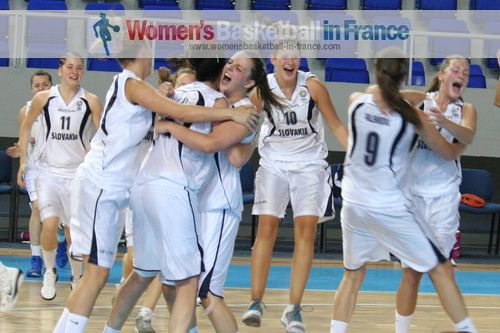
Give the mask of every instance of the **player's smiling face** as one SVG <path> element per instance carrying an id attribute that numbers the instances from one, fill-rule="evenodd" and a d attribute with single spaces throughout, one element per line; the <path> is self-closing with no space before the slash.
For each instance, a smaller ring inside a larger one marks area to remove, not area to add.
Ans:
<path id="1" fill-rule="evenodd" d="M 443 71 L 439 73 L 440 87 L 440 91 L 453 100 L 457 100 L 461 96 L 467 85 L 469 78 L 469 65 L 467 60 L 458 58 L 456 59 L 452 59 L 447 67 Z"/>
<path id="2" fill-rule="evenodd" d="M 252 70 L 253 64 L 252 60 L 242 55 L 237 54 L 231 58 L 224 67 L 221 78 L 220 83 L 220 91 L 226 94 L 226 96 L 230 95 L 235 92 L 239 92 L 246 93 L 247 89 L 248 89 L 255 85 L 255 81 L 249 79 Z"/>
<path id="3" fill-rule="evenodd" d="M 32 80 L 31 91 L 33 95 L 40 91 L 43 91 L 49 89 L 52 85 L 47 75 L 36 75 L 38 76 L 34 76 Z"/>
<path id="4" fill-rule="evenodd" d="M 79 86 L 80 82 L 83 77 L 83 63 L 81 59 L 72 57 L 73 58 L 67 58 L 65 63 L 60 67 L 59 66 L 58 74 L 62 82 L 71 86 Z"/>
<path id="5" fill-rule="evenodd" d="M 271 61 L 274 66 L 275 73 L 280 79 L 286 82 L 295 80 L 297 76 L 298 71 L 300 64 L 300 59 L 298 51 L 280 51 L 275 58 L 271 58 Z"/>

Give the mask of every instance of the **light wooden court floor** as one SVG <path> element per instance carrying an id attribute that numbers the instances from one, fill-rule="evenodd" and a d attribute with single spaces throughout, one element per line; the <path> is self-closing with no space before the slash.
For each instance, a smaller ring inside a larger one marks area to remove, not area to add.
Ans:
<path id="1" fill-rule="evenodd" d="M 58 283 L 58 296 L 51 302 L 43 301 L 39 294 L 41 281 L 26 281 L 23 285 L 18 303 L 13 311 L 0 314 L 0 332 L 27 332 L 40 333 L 51 332 L 61 313 L 70 290 L 68 283 Z M 391 292 L 362 292 L 348 332 L 371 333 L 387 333 L 394 332 L 393 323 L 395 294 Z M 287 290 L 281 289 L 268 290 L 265 299 L 267 307 L 261 328 L 250 328 L 241 323 L 241 316 L 248 304 L 249 290 L 242 288 L 228 288 L 226 292 L 226 301 L 233 310 L 238 320 L 241 333 L 262 333 L 285 332 L 279 320 L 284 307 L 287 302 Z M 331 290 L 306 290 L 303 302 L 303 317 L 309 333 L 329 332 L 332 304 L 335 292 Z M 421 294 L 410 333 L 436 333 L 453 330 L 451 323 L 443 311 L 435 294 Z M 485 333 L 500 332 L 500 295 L 477 295 L 467 294 L 465 298 L 472 317 L 480 332 Z M 111 308 L 110 301 L 115 289 L 114 285 L 108 284 L 99 298 L 88 326 L 87 332 L 101 332 Z M 158 315 L 152 322 L 158 332 L 167 332 L 168 313 L 162 301 L 156 311 Z M 215 332 L 200 307 L 197 307 L 197 315 L 200 332 Z M 467 271 L 482 271 L 499 272 L 500 267 L 495 265 L 465 265 L 459 269 Z M 139 307 L 135 308 L 122 332 L 134 332 L 134 323 Z M 316 260 L 314 266 L 327 267 L 338 267 L 341 262 L 333 260 Z M 273 260 L 273 265 L 289 265 L 289 259 Z M 248 258 L 236 258 L 233 262 L 237 264 L 248 263 Z M 378 268 L 383 267 L 390 269 L 394 268 L 394 264 L 373 265 Z"/>

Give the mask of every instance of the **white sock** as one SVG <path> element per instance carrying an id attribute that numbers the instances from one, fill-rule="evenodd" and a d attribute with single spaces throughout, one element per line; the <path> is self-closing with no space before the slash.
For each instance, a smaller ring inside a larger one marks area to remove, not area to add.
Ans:
<path id="1" fill-rule="evenodd" d="M 30 245 L 32 256 L 42 256 L 42 249 L 41 245 L 34 245 L 30 244 Z"/>
<path id="2" fill-rule="evenodd" d="M 56 253 L 56 249 L 50 250 L 46 250 L 42 248 L 43 255 L 43 259 L 46 269 L 49 270 L 53 268 L 55 268 L 56 257 L 57 251 Z"/>
<path id="3" fill-rule="evenodd" d="M 120 331 L 121 330 L 117 330 L 110 327 L 106 324 L 102 333 L 119 333 Z"/>
<path id="4" fill-rule="evenodd" d="M 395 315 L 395 332 L 398 333 L 408 333 L 413 316 L 413 314 L 406 316 L 400 315 L 396 310 Z"/>
<path id="5" fill-rule="evenodd" d="M 65 333 L 66 323 L 68 317 L 69 311 L 69 309 L 65 308 L 64 309 L 53 331 L 53 333 Z"/>
<path id="6" fill-rule="evenodd" d="M 69 313 L 68 318 L 66 322 L 65 332 L 78 333 L 83 333 L 88 323 L 89 318 L 77 314 Z"/>
<path id="7" fill-rule="evenodd" d="M 0 260 L 0 273 L 2 273 L 6 271 L 6 266 L 4 266 L 4 265 Z"/>
<path id="8" fill-rule="evenodd" d="M 470 317 L 466 317 L 466 318 L 459 322 L 454 324 L 456 330 L 460 332 L 462 331 L 472 333 L 477 333 L 477 330 L 474 325 Z"/>
<path id="9" fill-rule="evenodd" d="M 199 331 L 197 327 L 196 326 L 192 328 L 187 332 L 190 333 L 199 333 Z M 236 333 L 238 333 L 237 331 Z"/>
<path id="10" fill-rule="evenodd" d="M 83 263 L 82 261 L 73 259 L 73 257 L 69 256 L 69 261 L 71 268 L 71 272 L 73 277 L 78 280 L 81 276 L 83 271 Z"/>
<path id="11" fill-rule="evenodd" d="M 344 333 L 347 331 L 348 323 L 340 321 L 335 320 L 331 320 L 331 324 L 330 333 Z"/>

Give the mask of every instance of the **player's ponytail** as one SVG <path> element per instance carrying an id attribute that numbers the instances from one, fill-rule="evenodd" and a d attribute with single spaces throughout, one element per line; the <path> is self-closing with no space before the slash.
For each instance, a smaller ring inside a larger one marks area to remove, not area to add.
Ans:
<path id="1" fill-rule="evenodd" d="M 389 49 L 381 52 L 375 62 L 377 83 L 380 89 L 384 101 L 390 109 L 398 113 L 407 121 L 419 128 L 422 124 L 416 110 L 411 105 L 407 103 L 399 92 L 400 86 L 406 76 L 408 67 L 408 59 L 397 49 Z"/>
<path id="2" fill-rule="evenodd" d="M 174 78 L 171 71 L 167 68 L 163 66 L 160 66 L 158 70 L 158 76 L 159 84 L 161 84 L 164 82 L 169 82 L 173 84 L 174 82 Z"/>

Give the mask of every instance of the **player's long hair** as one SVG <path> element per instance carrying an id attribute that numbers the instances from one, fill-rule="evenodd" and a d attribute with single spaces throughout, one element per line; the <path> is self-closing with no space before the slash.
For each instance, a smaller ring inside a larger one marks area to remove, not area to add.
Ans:
<path id="1" fill-rule="evenodd" d="M 392 49 L 388 49 L 381 52 L 375 62 L 376 70 L 376 79 L 384 101 L 390 109 L 398 113 L 407 121 L 419 128 L 422 126 L 419 116 L 414 108 L 404 100 L 399 90 L 401 84 L 406 76 L 408 68 L 408 59 L 404 57 L 401 51 Z"/>
<path id="2" fill-rule="evenodd" d="M 460 59 L 465 61 L 469 66 L 470 68 L 470 59 L 464 57 L 460 55 L 450 55 L 443 60 L 440 65 L 438 71 L 432 80 L 426 92 L 433 92 L 438 91 L 440 87 L 439 74 L 440 73 L 445 71 L 449 66 L 454 59 Z"/>
<path id="3" fill-rule="evenodd" d="M 174 76 L 171 71 L 167 67 L 161 66 L 158 70 L 158 78 L 159 84 L 162 84 L 164 82 L 169 82 L 173 84 L 174 84 Z"/>
<path id="4" fill-rule="evenodd" d="M 265 69 L 265 64 L 263 60 L 256 52 L 250 51 L 246 51 L 242 52 L 252 61 L 252 66 L 250 75 L 249 79 L 255 81 L 255 86 L 249 88 L 247 92 L 250 92 L 254 87 L 257 94 L 263 103 L 263 107 L 268 116 L 271 117 L 270 112 L 271 107 L 273 106 L 279 109 L 283 109 L 283 106 L 279 99 L 271 90 L 268 83 L 267 76 Z"/>

